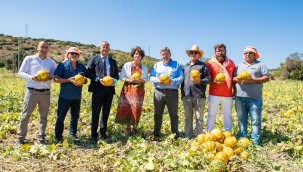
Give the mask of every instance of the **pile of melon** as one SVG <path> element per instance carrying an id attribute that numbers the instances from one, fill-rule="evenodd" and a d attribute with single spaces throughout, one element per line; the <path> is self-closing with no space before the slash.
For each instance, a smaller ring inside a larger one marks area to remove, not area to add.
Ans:
<path id="1" fill-rule="evenodd" d="M 213 165 L 217 166 L 221 164 L 222 165 L 226 165 L 229 160 L 234 156 L 238 156 L 242 158 L 243 159 L 248 159 L 250 154 L 245 150 L 250 144 L 250 140 L 246 138 L 242 138 L 238 140 L 228 131 L 224 131 L 224 132 L 217 128 L 216 128 L 211 131 L 211 132 L 204 134 L 202 134 L 198 135 L 196 139 L 191 144 L 191 148 L 190 146 L 189 152 L 194 152 L 199 151 L 203 152 L 203 156 L 208 160 L 211 161 L 211 165 Z"/>

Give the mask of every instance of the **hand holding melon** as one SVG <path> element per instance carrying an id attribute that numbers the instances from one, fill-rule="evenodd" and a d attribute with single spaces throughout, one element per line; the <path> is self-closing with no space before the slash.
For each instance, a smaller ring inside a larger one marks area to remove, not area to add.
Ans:
<path id="1" fill-rule="evenodd" d="M 220 84 L 224 82 L 225 82 L 226 78 L 224 74 L 222 73 L 218 73 L 215 78 L 214 81 L 216 84 Z"/>
<path id="2" fill-rule="evenodd" d="M 43 69 L 39 70 L 33 78 L 33 80 L 40 82 L 44 82 L 48 80 L 50 80 L 51 77 L 49 72 L 47 70 Z"/>
<path id="3" fill-rule="evenodd" d="M 86 78 L 84 77 L 82 72 L 78 73 L 80 74 L 75 75 L 74 80 L 75 83 L 79 86 L 83 85 L 85 82 Z"/>
<path id="4" fill-rule="evenodd" d="M 247 81 L 251 79 L 251 74 L 250 76 L 249 72 L 245 71 L 241 71 L 238 75 L 237 78 L 239 82 L 243 82 Z"/>
<path id="5" fill-rule="evenodd" d="M 162 74 L 158 79 L 159 83 L 165 86 L 167 86 L 171 84 L 171 80 L 168 74 Z"/>
<path id="6" fill-rule="evenodd" d="M 105 76 L 102 80 L 101 78 L 101 83 L 105 86 L 113 86 L 114 80 L 113 78 L 109 76 Z"/>
<path id="7" fill-rule="evenodd" d="M 200 80 L 201 74 L 198 70 L 192 70 L 190 73 L 190 77 L 195 84 L 199 84 L 201 79 Z"/>

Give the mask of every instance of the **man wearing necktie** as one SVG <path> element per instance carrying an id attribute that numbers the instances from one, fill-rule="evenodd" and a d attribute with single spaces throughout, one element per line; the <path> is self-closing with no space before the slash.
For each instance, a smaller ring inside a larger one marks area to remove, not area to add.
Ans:
<path id="1" fill-rule="evenodd" d="M 113 96 L 115 92 L 114 84 L 112 86 L 105 86 L 102 79 L 106 76 L 110 76 L 114 79 L 114 83 L 119 79 L 119 76 L 117 64 L 115 60 L 108 56 L 110 49 L 110 45 L 107 41 L 103 41 L 100 45 L 100 54 L 96 56 L 91 57 L 90 62 L 89 60 L 88 66 L 87 77 L 91 79 L 91 81 L 88 90 L 90 92 L 92 92 L 92 113 L 91 130 L 92 144 L 96 144 L 98 139 L 98 127 L 101 109 L 102 107 L 102 111 L 100 125 L 100 133 L 103 139 L 107 139 L 108 137 L 106 133 L 107 127 L 107 122 L 112 102 Z"/>

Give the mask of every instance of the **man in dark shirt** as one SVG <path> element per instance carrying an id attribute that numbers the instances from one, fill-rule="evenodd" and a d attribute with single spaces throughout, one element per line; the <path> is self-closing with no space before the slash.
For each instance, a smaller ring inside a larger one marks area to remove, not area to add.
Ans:
<path id="1" fill-rule="evenodd" d="M 74 76 L 80 73 L 85 77 L 86 72 L 86 68 L 83 64 L 77 63 L 81 52 L 77 47 L 70 47 L 67 51 L 66 56 L 67 60 L 59 64 L 54 73 L 55 77 L 54 81 L 57 83 L 61 83 L 60 86 L 60 91 L 58 103 L 57 115 L 57 119 L 55 129 L 55 136 L 58 143 L 62 141 L 62 135 L 64 127 L 64 121 L 67 113 L 70 107 L 70 113 L 71 117 L 69 134 L 73 136 L 75 141 L 80 141 L 76 135 L 77 131 L 77 126 L 79 117 L 81 100 L 82 88 L 82 84 L 76 84 Z M 88 81 L 84 78 L 84 84 Z"/>
<path id="2" fill-rule="evenodd" d="M 185 117 L 185 138 L 191 138 L 193 134 L 193 114 L 195 110 L 196 116 L 196 128 L 195 135 L 201 134 L 203 130 L 204 122 L 204 116 L 205 100 L 206 98 L 205 93 L 206 89 L 206 85 L 210 83 L 210 74 L 208 69 L 205 63 L 199 60 L 203 55 L 205 53 L 199 49 L 198 45 L 193 45 L 192 50 L 185 50 L 190 59 L 190 62 L 185 64 L 183 68 L 184 70 L 184 80 L 181 86 L 182 99 L 184 107 Z M 196 78 L 190 77 L 192 70 L 197 70 L 197 72 L 201 76 Z"/>

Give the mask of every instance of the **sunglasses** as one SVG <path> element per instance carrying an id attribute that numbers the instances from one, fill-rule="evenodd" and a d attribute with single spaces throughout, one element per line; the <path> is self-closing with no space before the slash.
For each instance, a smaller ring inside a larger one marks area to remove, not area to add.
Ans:
<path id="1" fill-rule="evenodd" d="M 250 55 L 255 53 L 252 52 L 246 52 L 243 54 L 249 54 Z"/>
<path id="2" fill-rule="evenodd" d="M 79 55 L 79 54 L 74 52 L 70 52 L 69 54 L 74 55 Z"/>
<path id="3" fill-rule="evenodd" d="M 201 54 L 199 52 L 195 51 L 190 51 L 190 54 Z"/>

